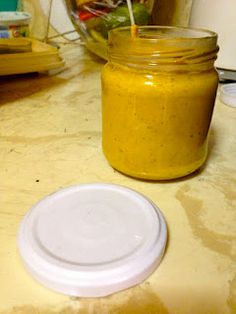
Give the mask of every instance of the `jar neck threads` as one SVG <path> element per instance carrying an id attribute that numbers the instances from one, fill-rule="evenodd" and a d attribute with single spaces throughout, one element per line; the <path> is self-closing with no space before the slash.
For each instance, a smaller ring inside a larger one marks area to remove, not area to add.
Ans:
<path id="1" fill-rule="evenodd" d="M 108 55 L 109 61 L 135 68 L 148 68 L 149 70 L 182 71 L 203 71 L 212 68 L 218 52 L 217 39 L 216 33 L 209 31 L 189 28 L 175 27 L 149 26 L 138 27 L 138 35 L 135 39 L 130 37 L 130 27 L 126 27 L 112 30 L 109 35 L 108 48 Z"/>

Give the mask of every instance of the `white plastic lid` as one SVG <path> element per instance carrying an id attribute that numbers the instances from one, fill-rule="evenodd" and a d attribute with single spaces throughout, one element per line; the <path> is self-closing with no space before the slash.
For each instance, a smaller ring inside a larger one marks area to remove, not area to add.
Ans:
<path id="1" fill-rule="evenodd" d="M 221 101 L 228 105 L 232 107 L 236 107 L 236 83 L 232 83 L 230 84 L 226 84 L 222 86 L 221 85 L 220 92 L 220 97 Z"/>
<path id="2" fill-rule="evenodd" d="M 25 12 L 20 12 L 22 11 L 17 12 L 13 11 L 9 11 L 5 12 L 0 12 L 0 25 L 4 26 L 17 25 L 28 24 L 31 18 L 31 16 L 29 13 Z"/>
<path id="3" fill-rule="evenodd" d="M 83 184 L 63 189 L 48 196 L 31 208 L 22 221 L 18 236 L 18 242 L 19 250 L 28 271 L 39 281 L 44 285 L 52 289 L 72 296 L 91 297 L 105 296 L 140 283 L 152 273 L 160 262 L 165 248 L 167 236 L 167 228 L 160 210 L 149 200 L 140 194 L 130 189 L 120 186 L 109 184 Z"/>

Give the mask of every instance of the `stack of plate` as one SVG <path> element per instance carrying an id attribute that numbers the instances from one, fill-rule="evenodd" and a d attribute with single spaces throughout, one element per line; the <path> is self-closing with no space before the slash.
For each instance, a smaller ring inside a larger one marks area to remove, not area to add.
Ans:
<path id="1" fill-rule="evenodd" d="M 0 75 L 19 74 L 21 73 L 38 72 L 54 69 L 64 66 L 64 63 L 58 52 L 58 49 L 47 44 L 34 39 L 26 38 L 16 38 L 12 39 L 0 39 Z"/>

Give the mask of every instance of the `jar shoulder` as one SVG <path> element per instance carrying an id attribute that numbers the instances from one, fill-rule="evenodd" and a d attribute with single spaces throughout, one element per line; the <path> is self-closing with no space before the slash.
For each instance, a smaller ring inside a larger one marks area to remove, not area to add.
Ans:
<path id="1" fill-rule="evenodd" d="M 156 86 L 174 89 L 184 88 L 204 88 L 204 89 L 208 86 L 217 86 L 218 82 L 218 74 L 215 68 L 205 71 L 194 72 L 184 71 L 179 72 L 177 71 L 168 72 L 162 71 L 146 71 L 135 69 L 120 65 L 109 62 L 103 67 L 102 74 L 102 80 L 103 84 L 107 84 L 112 87 L 113 86 L 129 86 L 130 88 L 137 89 L 143 88 L 144 85 L 146 89 Z"/>

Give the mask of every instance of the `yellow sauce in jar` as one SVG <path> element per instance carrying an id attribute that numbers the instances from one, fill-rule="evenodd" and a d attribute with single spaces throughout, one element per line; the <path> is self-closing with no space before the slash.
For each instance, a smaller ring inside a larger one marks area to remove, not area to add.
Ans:
<path id="1" fill-rule="evenodd" d="M 130 176 L 147 179 L 171 179 L 186 175 L 198 169 L 204 162 L 207 156 L 207 138 L 213 110 L 218 78 L 217 74 L 213 67 L 204 67 L 199 70 L 191 68 L 174 69 L 175 65 L 171 66 L 171 70 L 165 66 L 160 69 L 155 67 L 131 66 L 127 62 L 121 63 L 112 60 L 105 65 L 102 75 L 103 151 L 109 162 L 116 169 Z"/>

